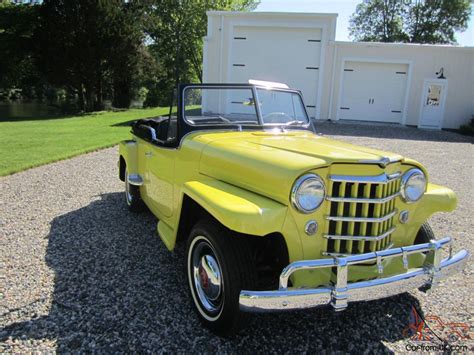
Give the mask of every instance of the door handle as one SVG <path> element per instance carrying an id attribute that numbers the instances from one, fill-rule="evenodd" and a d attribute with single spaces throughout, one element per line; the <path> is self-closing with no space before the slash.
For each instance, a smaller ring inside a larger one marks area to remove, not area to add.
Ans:
<path id="1" fill-rule="evenodd" d="M 146 152 L 145 155 L 148 159 L 149 158 L 153 156 L 153 153 L 151 152 Z"/>

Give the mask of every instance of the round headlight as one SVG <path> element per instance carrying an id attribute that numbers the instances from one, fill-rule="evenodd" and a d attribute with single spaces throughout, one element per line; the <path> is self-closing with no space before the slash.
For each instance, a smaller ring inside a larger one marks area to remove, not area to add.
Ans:
<path id="1" fill-rule="evenodd" d="M 310 213 L 317 209 L 321 204 L 324 200 L 325 196 L 325 188 L 323 180 L 319 176 L 315 174 L 306 174 L 297 179 L 292 189 L 291 200 L 294 207 L 299 211 L 303 213 Z"/>
<path id="2" fill-rule="evenodd" d="M 415 202 L 419 200 L 423 195 L 426 189 L 426 178 L 423 172 L 419 169 L 411 169 L 404 174 L 402 178 L 401 185 L 401 194 L 404 200 L 408 203 Z"/>

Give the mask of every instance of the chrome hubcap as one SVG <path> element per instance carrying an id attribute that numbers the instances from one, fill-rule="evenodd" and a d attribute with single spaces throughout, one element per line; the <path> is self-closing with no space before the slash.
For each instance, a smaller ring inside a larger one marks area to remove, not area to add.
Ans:
<path id="1" fill-rule="evenodd" d="M 197 295 L 203 307 L 209 312 L 213 313 L 219 311 L 222 301 L 222 276 L 220 266 L 210 245 L 202 240 L 193 250 L 191 270 L 193 275 L 194 283 Z"/>

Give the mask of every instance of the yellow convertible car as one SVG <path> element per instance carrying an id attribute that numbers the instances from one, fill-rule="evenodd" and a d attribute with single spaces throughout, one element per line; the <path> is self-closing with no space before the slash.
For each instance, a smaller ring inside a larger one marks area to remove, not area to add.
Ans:
<path id="1" fill-rule="evenodd" d="M 451 211 L 456 207 L 456 197 L 452 190 L 429 182 L 427 171 L 420 163 L 397 154 L 356 146 L 317 135 L 307 112 L 300 92 L 278 83 L 255 82 L 248 84 L 186 84 L 179 87 L 177 116 L 137 120 L 132 126 L 132 139 L 120 143 L 119 176 L 125 183 L 125 201 L 133 212 L 147 207 L 159 220 L 156 231 L 170 252 L 180 242 L 186 243 L 186 271 L 190 297 L 198 316 L 207 327 L 219 334 L 227 334 L 235 331 L 246 312 L 282 311 L 329 305 L 337 311 L 345 310 L 350 302 L 379 299 L 418 288 L 426 290 L 448 275 L 461 270 L 470 256 L 466 250 L 452 254 L 449 237 L 436 239 L 426 221 L 433 213 Z"/>

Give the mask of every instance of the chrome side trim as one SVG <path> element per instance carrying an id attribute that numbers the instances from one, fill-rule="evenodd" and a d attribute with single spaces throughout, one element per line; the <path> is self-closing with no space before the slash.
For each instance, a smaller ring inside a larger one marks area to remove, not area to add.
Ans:
<path id="1" fill-rule="evenodd" d="M 397 172 L 390 175 L 384 173 L 380 175 L 374 176 L 361 176 L 339 175 L 329 175 L 329 179 L 334 182 L 348 182 L 359 183 L 382 184 L 386 184 L 392 181 L 397 179 L 401 176 L 401 172 Z"/>
<path id="2" fill-rule="evenodd" d="M 382 234 L 377 236 L 360 236 L 340 235 L 330 235 L 328 234 L 324 235 L 325 238 L 330 239 L 351 240 L 356 241 L 378 241 L 384 239 L 396 230 L 396 226 L 389 229 L 389 230 Z"/>
<path id="3" fill-rule="evenodd" d="M 380 217 L 349 217 L 329 216 L 324 217 L 328 220 L 332 221 L 353 222 L 383 222 L 393 217 L 397 212 L 396 208 L 395 210 L 394 210 L 390 213 L 384 216 Z"/>
<path id="4" fill-rule="evenodd" d="M 400 195 L 400 192 L 395 193 L 395 194 L 388 196 L 384 198 L 373 198 L 375 199 L 368 198 L 364 198 L 342 197 L 326 197 L 327 200 L 333 202 L 338 202 L 359 203 L 369 203 L 382 204 L 390 201 Z"/>
<path id="5" fill-rule="evenodd" d="M 346 309 L 349 302 L 374 300 L 391 296 L 409 291 L 418 288 L 435 286 L 439 280 L 461 271 L 465 266 L 471 254 L 465 249 L 441 261 L 441 249 L 450 244 L 451 238 L 447 237 L 440 240 L 433 240 L 428 243 L 390 249 L 373 253 L 361 254 L 345 257 L 336 257 L 328 259 L 297 261 L 290 264 L 281 272 L 279 289 L 274 291 L 256 291 L 242 290 L 239 299 L 240 310 L 250 312 L 264 312 L 311 308 L 330 304 L 337 311 Z M 427 253 L 424 264 L 420 267 L 411 269 L 409 271 L 387 277 L 351 283 L 347 283 L 348 270 L 351 265 L 377 261 L 379 272 L 383 270 L 382 262 L 387 258 L 400 257 L 405 260 L 409 254 Z M 336 268 L 335 284 L 311 289 L 288 289 L 288 280 L 291 275 L 298 270 L 326 268 Z"/>
<path id="6" fill-rule="evenodd" d="M 142 177 L 138 174 L 129 174 L 128 177 L 128 183 L 131 185 L 137 186 L 141 186 L 143 185 L 143 181 Z"/>

